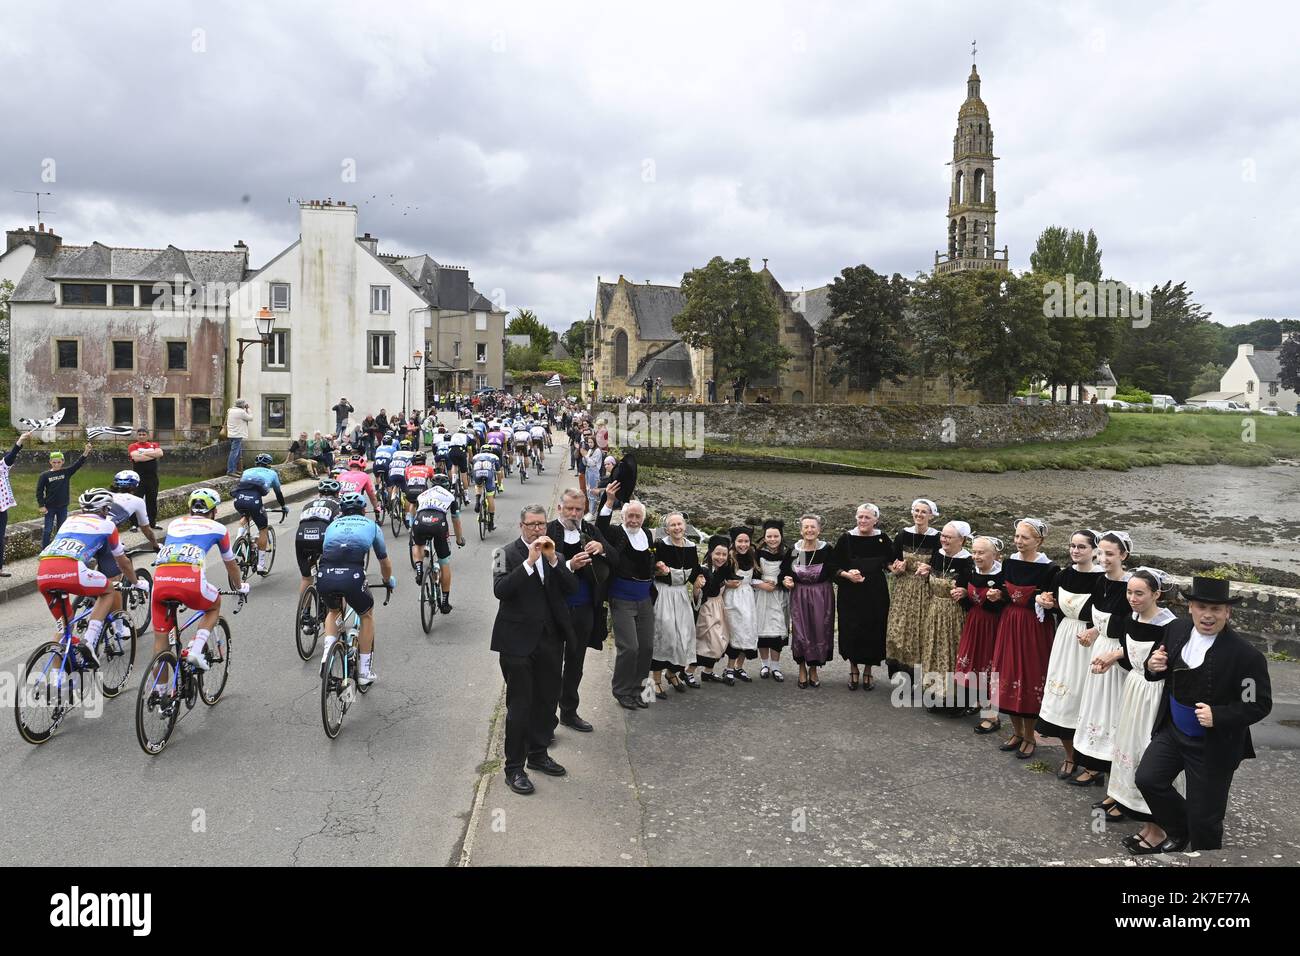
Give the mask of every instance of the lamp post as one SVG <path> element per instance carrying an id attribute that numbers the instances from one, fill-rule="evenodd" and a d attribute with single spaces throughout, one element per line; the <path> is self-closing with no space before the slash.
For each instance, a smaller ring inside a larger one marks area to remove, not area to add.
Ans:
<path id="1" fill-rule="evenodd" d="M 259 335 L 258 339 L 247 339 L 240 337 L 235 340 L 239 346 L 237 365 L 237 379 L 236 398 L 242 397 L 242 369 L 244 362 L 244 354 L 247 348 L 254 344 L 266 344 L 269 340 L 275 316 L 266 307 L 262 307 L 255 318 L 255 324 Z"/>
<path id="2" fill-rule="evenodd" d="M 403 398 L 404 414 L 408 414 L 412 411 L 409 407 L 407 382 L 408 378 L 408 373 L 412 371 L 418 371 L 421 369 L 423 360 L 423 352 L 417 349 L 413 354 L 414 365 L 407 366 L 403 365 Z"/>

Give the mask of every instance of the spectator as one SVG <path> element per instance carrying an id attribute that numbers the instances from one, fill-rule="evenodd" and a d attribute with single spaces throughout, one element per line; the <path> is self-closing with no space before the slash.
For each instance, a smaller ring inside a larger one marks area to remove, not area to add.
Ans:
<path id="1" fill-rule="evenodd" d="M 362 437 L 363 449 L 363 453 L 368 460 L 373 458 L 373 452 L 378 443 L 377 438 L 383 436 L 376 436 L 377 427 L 374 415 L 367 415 L 363 421 L 362 425 L 363 439 Z"/>
<path id="2" fill-rule="evenodd" d="M 306 432 L 302 431 L 298 437 L 291 445 L 285 459 L 286 464 L 291 462 L 305 466 L 308 470 L 311 477 L 315 478 L 318 473 L 317 463 L 308 455 L 308 441 Z"/>
<path id="3" fill-rule="evenodd" d="M 150 526 L 157 527 L 157 500 L 159 484 L 158 459 L 165 455 L 159 444 L 149 439 L 149 429 L 142 427 L 137 430 L 137 440 L 128 447 L 128 453 L 133 468 L 140 476 L 140 496 L 144 498 Z"/>
<path id="4" fill-rule="evenodd" d="M 37 504 L 45 517 L 42 542 L 42 548 L 48 545 L 53 533 L 67 520 L 71 478 L 86 461 L 91 445 L 87 442 L 77 460 L 65 470 L 63 452 L 51 452 L 49 458 L 51 469 L 41 474 L 38 479 L 35 490 Z"/>
<path id="5" fill-rule="evenodd" d="M 227 476 L 237 477 L 241 474 L 243 442 L 248 438 L 248 426 L 253 420 L 247 399 L 239 398 L 228 411 L 226 422 L 227 437 L 231 443 L 227 467 Z"/>
<path id="6" fill-rule="evenodd" d="M 388 419 L 385 409 L 381 408 L 376 419 L 376 426 L 381 438 L 386 433 L 391 429 L 391 425 Z"/>
<path id="7" fill-rule="evenodd" d="M 347 421 L 354 408 L 345 397 L 341 397 L 338 404 L 332 407 L 331 411 L 334 411 L 336 420 L 336 429 L 333 437 L 340 439 L 344 437 Z"/>
<path id="8" fill-rule="evenodd" d="M 28 430 L 19 436 L 13 448 L 0 459 L 0 577 L 8 577 L 12 575 L 3 569 L 4 559 L 4 544 L 7 526 L 8 510 L 17 504 L 9 479 L 9 471 L 15 462 L 20 448 L 32 432 Z"/>
<path id="9" fill-rule="evenodd" d="M 324 437 L 321 431 L 315 430 L 313 439 L 308 446 L 310 452 L 309 457 L 315 460 L 326 473 L 333 467 L 333 455 L 334 447 L 332 437 Z"/>
<path id="10" fill-rule="evenodd" d="M 710 403 L 717 403 L 717 396 L 716 383 L 714 379 L 710 378 L 706 380 L 707 396 L 707 401 Z"/>

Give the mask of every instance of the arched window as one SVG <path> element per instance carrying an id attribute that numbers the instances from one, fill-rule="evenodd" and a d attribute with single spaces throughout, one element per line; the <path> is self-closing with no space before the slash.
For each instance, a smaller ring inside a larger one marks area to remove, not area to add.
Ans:
<path id="1" fill-rule="evenodd" d="M 628 337 L 625 331 L 619 329 L 614 336 L 614 376 L 625 378 L 628 374 Z"/>
<path id="2" fill-rule="evenodd" d="M 957 255 L 961 257 L 966 255 L 966 250 L 967 226 L 966 219 L 963 215 L 958 221 L 957 234 Z"/>
<path id="3" fill-rule="evenodd" d="M 792 395 L 792 402 L 797 404 L 804 402 L 804 393 L 800 390 L 795 390 Z"/>
<path id="4" fill-rule="evenodd" d="M 973 201 L 977 203 L 983 203 L 986 201 L 985 194 L 985 184 L 986 178 L 985 171 L 981 168 L 975 170 L 973 190 Z"/>
<path id="5" fill-rule="evenodd" d="M 956 221 L 950 219 L 948 233 L 948 253 L 950 257 L 955 257 L 957 244 L 956 237 Z"/>
<path id="6" fill-rule="evenodd" d="M 964 201 L 963 188 L 964 190 L 964 172 L 959 170 L 956 174 L 954 193 L 954 199 L 959 204 Z"/>

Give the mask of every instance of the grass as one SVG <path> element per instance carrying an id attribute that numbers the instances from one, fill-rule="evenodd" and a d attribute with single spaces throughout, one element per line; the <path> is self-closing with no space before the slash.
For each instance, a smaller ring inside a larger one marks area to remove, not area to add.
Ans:
<path id="1" fill-rule="evenodd" d="M 35 503 L 35 490 L 38 474 L 30 471 L 23 473 L 10 473 L 11 485 L 18 505 L 9 512 L 9 523 L 42 517 Z M 76 507 L 76 496 L 85 490 L 94 486 L 108 487 L 117 471 L 123 468 L 86 464 L 73 476 L 70 497 L 70 514 Z M 170 473 L 164 466 L 159 477 L 159 491 L 203 480 L 211 476 L 188 473 Z"/>
<path id="2" fill-rule="evenodd" d="M 999 473 L 1004 471 L 1097 469 L 1123 471 L 1135 467 L 1171 464 L 1259 466 L 1271 464 L 1280 459 L 1300 459 L 1300 418 L 1253 415 L 1155 415 L 1112 411 L 1107 428 L 1094 437 L 1077 441 L 1029 443 L 998 448 L 956 449 L 950 452 L 905 452 L 736 445 L 723 446 L 717 450 L 807 459 L 905 471 L 944 469 L 971 472 Z"/>

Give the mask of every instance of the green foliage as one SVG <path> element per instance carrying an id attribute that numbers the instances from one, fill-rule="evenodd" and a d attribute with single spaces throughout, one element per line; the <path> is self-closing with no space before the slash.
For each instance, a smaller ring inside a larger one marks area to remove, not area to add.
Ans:
<path id="1" fill-rule="evenodd" d="M 538 370 L 554 373 L 559 372 L 565 381 L 574 381 L 580 377 L 579 363 L 575 360 L 544 359 L 537 365 Z"/>
<path id="2" fill-rule="evenodd" d="M 898 273 L 888 278 L 875 272 L 866 265 L 846 267 L 835 279 L 829 291 L 830 311 L 834 317 L 823 324 L 817 335 L 817 345 L 828 349 L 833 362 L 827 372 L 830 381 L 837 384 L 847 377 L 851 388 L 874 389 L 885 379 L 897 385 L 912 368 L 912 353 L 908 344 L 911 334 L 906 317 L 911 284 Z"/>
<path id="3" fill-rule="evenodd" d="M 1226 366 L 1212 363 L 1206 363 L 1199 370 L 1189 386 L 1188 396 L 1209 392 L 1218 391 Z"/>
<path id="4" fill-rule="evenodd" d="M 712 349 L 715 379 L 721 382 L 739 378 L 743 386 L 752 380 L 772 374 L 784 366 L 792 355 L 779 341 L 780 309 L 763 277 L 752 270 L 748 259 L 736 259 L 730 262 L 714 256 L 706 266 L 684 273 L 681 286 L 687 304 L 673 320 L 673 328 L 691 348 Z"/>
<path id="5" fill-rule="evenodd" d="M 517 335 L 529 335 L 532 348 L 538 350 L 544 355 L 549 353 L 555 338 L 555 333 L 548 327 L 530 310 L 519 308 L 506 329 L 506 334 Z"/>
<path id="6" fill-rule="evenodd" d="M 507 349 L 505 364 L 507 370 L 512 372 L 526 370 L 534 370 L 539 368 L 547 351 L 534 345 L 529 347 L 511 346 Z"/>
<path id="7" fill-rule="evenodd" d="M 1198 576 L 1223 580 L 1236 581 L 1242 583 L 1258 584 L 1260 580 L 1257 574 L 1250 570 L 1237 565 L 1221 565 L 1207 570 L 1198 572 Z"/>
<path id="8" fill-rule="evenodd" d="M 1001 403 L 1017 388 L 1026 386 L 1030 378 L 1044 378 L 1047 365 L 1046 356 L 1051 346 L 1048 321 L 1043 311 L 1041 284 L 1031 273 L 1023 276 L 982 270 L 957 274 L 956 278 L 967 287 L 973 312 L 963 329 L 962 352 L 966 360 L 964 377 L 968 385 L 980 390 L 986 400 Z"/>
<path id="9" fill-rule="evenodd" d="M 1048 226 L 1039 236 L 1035 250 L 1030 256 L 1031 270 L 1036 273 L 1045 273 L 1063 276 L 1071 273 L 1077 281 L 1101 282 L 1101 252 L 1096 235 L 1090 228 L 1086 235 L 1080 231 L 1057 226 Z"/>
<path id="10" fill-rule="evenodd" d="M 1281 345 L 1279 360 L 1280 367 L 1279 374 L 1279 387 L 1289 390 L 1300 392 L 1300 339 L 1294 335 Z"/>
<path id="11" fill-rule="evenodd" d="M 1120 324 L 1120 339 L 1110 364 L 1117 380 L 1132 382 L 1151 392 L 1169 394 L 1181 399 L 1196 393 L 1191 390 L 1192 384 L 1203 372 L 1208 357 L 1213 354 L 1217 334 L 1207 312 L 1194 300 L 1185 283 L 1166 283 L 1151 290 L 1151 317 L 1149 325 L 1135 328 L 1130 320 Z"/>
<path id="12" fill-rule="evenodd" d="M 584 356 L 586 345 L 586 337 L 589 321 L 580 320 L 571 324 L 568 330 L 563 333 L 560 337 L 569 353 L 575 360 L 580 361 Z"/>
<path id="13" fill-rule="evenodd" d="M 1147 404 L 1152 404 L 1152 393 L 1135 387 L 1121 387 L 1114 396 L 1117 400 L 1134 403 Z"/>

